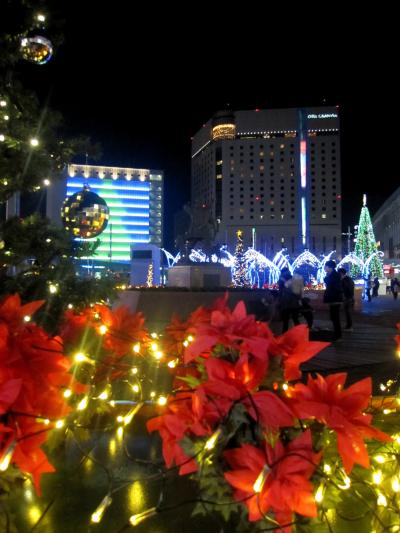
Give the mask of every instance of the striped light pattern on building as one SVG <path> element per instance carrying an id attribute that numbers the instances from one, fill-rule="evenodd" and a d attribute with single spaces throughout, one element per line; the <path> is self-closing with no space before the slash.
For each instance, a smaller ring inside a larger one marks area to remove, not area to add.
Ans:
<path id="1" fill-rule="evenodd" d="M 89 186 L 90 190 L 104 199 L 109 207 L 109 221 L 107 227 L 99 237 L 100 244 L 96 252 L 95 260 L 102 261 L 124 262 L 131 260 L 131 245 L 137 243 L 151 243 L 162 246 L 163 177 L 161 172 L 142 169 L 106 167 L 100 167 L 89 165 L 68 165 L 67 189 L 66 193 L 68 197 L 83 189 L 84 185 Z"/>

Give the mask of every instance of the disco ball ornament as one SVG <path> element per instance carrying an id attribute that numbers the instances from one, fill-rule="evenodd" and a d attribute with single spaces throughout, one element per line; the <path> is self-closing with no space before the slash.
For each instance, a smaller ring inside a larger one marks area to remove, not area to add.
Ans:
<path id="1" fill-rule="evenodd" d="M 84 188 L 83 190 L 76 193 L 67 198 L 64 202 L 61 211 L 61 215 L 64 227 L 73 237 L 84 239 L 96 237 L 102 233 L 107 226 L 109 217 L 109 209 L 104 199 L 89 190 L 89 188 Z"/>
<path id="2" fill-rule="evenodd" d="M 21 43 L 21 52 L 23 59 L 39 65 L 45 64 L 52 58 L 53 50 L 52 43 L 47 39 L 45 37 L 36 35 L 36 36 L 22 38 Z"/>

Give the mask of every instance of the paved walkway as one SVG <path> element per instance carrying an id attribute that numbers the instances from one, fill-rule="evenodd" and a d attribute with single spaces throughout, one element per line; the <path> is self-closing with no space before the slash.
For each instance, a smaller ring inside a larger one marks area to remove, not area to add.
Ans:
<path id="1" fill-rule="evenodd" d="M 334 343 L 301 367 L 305 373 L 318 372 L 325 374 L 340 371 L 347 371 L 349 375 L 349 381 L 354 381 L 366 376 L 372 376 L 374 383 L 374 392 L 378 392 L 380 383 L 396 376 L 400 373 L 400 359 L 396 353 L 396 344 L 393 337 L 397 334 L 396 323 L 400 323 L 400 300 L 394 301 L 392 296 L 381 296 L 371 302 L 363 302 L 363 310 L 354 314 L 354 332 L 344 333 L 342 341 Z M 317 331 L 311 335 L 316 340 L 329 340 L 329 333 L 323 329 L 331 329 L 331 324 L 326 313 L 315 316 L 315 324 Z"/>

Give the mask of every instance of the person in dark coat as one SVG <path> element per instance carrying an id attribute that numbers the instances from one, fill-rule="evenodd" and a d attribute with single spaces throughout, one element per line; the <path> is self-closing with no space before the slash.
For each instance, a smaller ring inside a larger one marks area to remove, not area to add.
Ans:
<path id="1" fill-rule="evenodd" d="M 391 280 L 391 289 L 394 299 L 397 300 L 398 294 L 400 290 L 400 284 L 397 277 Z"/>
<path id="2" fill-rule="evenodd" d="M 340 319 L 340 307 L 343 300 L 343 293 L 340 274 L 336 270 L 336 262 L 333 260 L 328 260 L 325 264 L 324 268 L 327 275 L 324 279 L 326 287 L 323 300 L 325 303 L 329 304 L 330 314 L 330 318 L 332 322 L 334 331 L 334 341 L 341 339 L 342 335 Z"/>
<path id="3" fill-rule="evenodd" d="M 380 285 L 379 278 L 377 277 L 375 277 L 373 281 L 373 287 L 372 296 L 374 297 L 378 297 L 378 293 Z"/>
<path id="4" fill-rule="evenodd" d="M 367 278 L 366 277 L 364 281 L 365 291 L 365 297 L 367 298 L 368 302 L 371 302 L 371 292 L 372 286 L 373 284 L 371 279 L 371 275 L 369 274 Z"/>
<path id="5" fill-rule="evenodd" d="M 353 331 L 352 322 L 352 314 L 354 307 L 354 299 L 355 285 L 353 280 L 350 276 L 349 277 L 345 268 L 339 268 L 338 271 L 341 277 L 341 281 L 343 293 L 343 305 L 345 313 L 346 323 L 344 330 L 347 331 Z"/>
<path id="6" fill-rule="evenodd" d="M 281 275 L 278 282 L 279 290 L 279 294 L 278 298 L 279 302 L 279 307 L 282 323 L 282 333 L 285 333 L 289 328 L 289 322 L 292 318 L 294 325 L 299 325 L 299 308 L 300 310 L 299 296 L 293 292 L 291 286 L 292 276 L 288 268 L 283 268 L 281 271 Z"/>

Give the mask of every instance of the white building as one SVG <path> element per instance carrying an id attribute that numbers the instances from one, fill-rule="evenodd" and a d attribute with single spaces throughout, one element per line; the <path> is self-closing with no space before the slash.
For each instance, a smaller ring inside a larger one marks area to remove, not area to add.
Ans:
<path id="1" fill-rule="evenodd" d="M 400 188 L 398 188 L 383 204 L 373 217 L 372 221 L 376 238 L 380 245 L 379 249 L 384 253 L 384 260 L 400 260 Z"/>
<path id="2" fill-rule="evenodd" d="M 243 230 L 245 246 L 255 243 L 257 249 L 263 253 L 270 255 L 284 247 L 291 253 L 298 253 L 306 248 L 316 253 L 322 253 L 334 249 L 341 254 L 341 187 L 339 121 L 338 107 L 320 107 L 316 108 L 239 111 L 220 111 L 194 135 L 192 142 L 192 163 L 191 198 L 193 217 L 202 209 L 206 211 L 208 219 L 217 221 L 217 241 L 235 247 L 237 229 Z M 198 227 L 205 225 L 200 221 Z M 197 227 L 194 219 L 192 226 Z"/>

